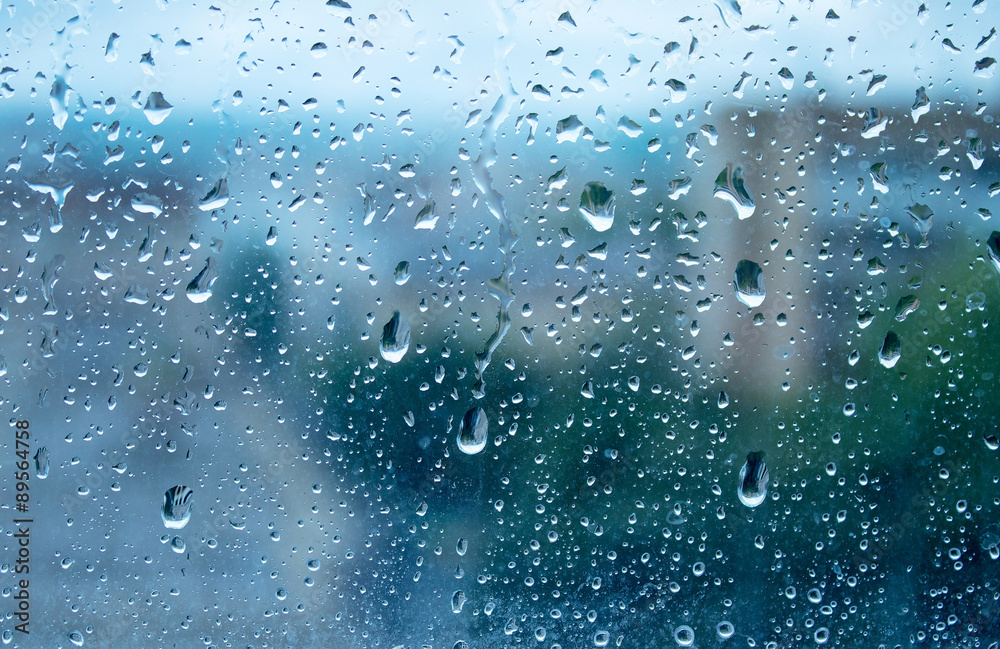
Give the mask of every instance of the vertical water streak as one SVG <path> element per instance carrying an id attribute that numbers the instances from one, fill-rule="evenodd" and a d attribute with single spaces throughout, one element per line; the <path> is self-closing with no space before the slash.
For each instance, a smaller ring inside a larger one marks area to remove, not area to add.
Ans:
<path id="1" fill-rule="evenodd" d="M 491 361 L 492 355 L 510 329 L 509 308 L 513 301 L 514 295 L 510 280 L 515 270 L 515 246 L 518 238 L 507 210 L 503 196 L 496 188 L 490 170 L 498 158 L 496 140 L 500 124 L 509 116 L 511 100 L 516 94 L 511 83 L 509 70 L 506 65 L 506 58 L 513 45 L 509 42 L 508 13 L 493 0 L 491 6 L 497 15 L 500 34 L 495 47 L 495 66 L 494 79 L 501 84 L 499 95 L 484 124 L 480 137 L 480 152 L 472 165 L 473 178 L 486 203 L 488 209 L 499 222 L 498 245 L 503 257 L 503 265 L 499 276 L 488 281 L 487 288 L 490 295 L 498 300 L 497 328 L 487 341 L 484 350 L 476 352 L 476 382 L 473 388 L 473 396 L 478 399 L 485 396 L 484 374 Z"/>

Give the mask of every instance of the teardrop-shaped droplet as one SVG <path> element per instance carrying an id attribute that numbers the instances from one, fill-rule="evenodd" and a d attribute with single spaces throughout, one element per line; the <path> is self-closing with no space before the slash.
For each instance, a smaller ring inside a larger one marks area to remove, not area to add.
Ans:
<path id="1" fill-rule="evenodd" d="M 410 339 L 411 330 L 407 321 L 398 311 L 394 311 L 392 318 L 384 325 L 380 342 L 380 354 L 384 359 L 393 363 L 397 363 L 401 361 L 408 350 Z"/>
<path id="2" fill-rule="evenodd" d="M 186 486 L 179 485 L 170 488 L 165 492 L 161 512 L 161 517 L 164 524 L 168 529 L 181 529 L 189 522 L 193 506 L 192 498 L 194 493 L 192 489 Z"/>
<path id="3" fill-rule="evenodd" d="M 740 472 L 738 494 L 739 500 L 745 505 L 752 508 L 761 504 L 766 496 L 769 473 L 763 458 L 763 452 L 750 452 L 745 463 Z"/>
<path id="4" fill-rule="evenodd" d="M 615 202 L 614 192 L 606 188 L 602 183 L 595 181 L 586 184 L 581 196 L 579 210 L 581 214 L 596 231 L 602 232 L 611 228 L 614 220 Z"/>
<path id="5" fill-rule="evenodd" d="M 734 285 L 738 299 L 743 303 L 752 308 L 756 308 L 762 304 L 766 295 L 763 274 L 759 265 L 753 261 L 741 260 L 737 265 L 734 276 Z"/>
<path id="6" fill-rule="evenodd" d="M 488 428 L 488 420 L 485 411 L 478 406 L 469 410 L 463 418 L 458 436 L 457 443 L 460 450 L 469 455 L 473 455 L 482 451 L 486 447 Z"/>
<path id="7" fill-rule="evenodd" d="M 892 368 L 899 360 L 901 356 L 901 342 L 898 336 L 890 330 L 885 337 L 879 352 L 879 361 L 885 368 Z"/>

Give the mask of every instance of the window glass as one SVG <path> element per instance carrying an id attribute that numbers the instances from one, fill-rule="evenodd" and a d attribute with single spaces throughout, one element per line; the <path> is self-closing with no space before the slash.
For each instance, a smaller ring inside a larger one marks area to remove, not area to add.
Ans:
<path id="1" fill-rule="evenodd" d="M 1000 192 L 996 0 L 825 2 L 486 1 L 482 2 L 67 2 L 10 0 L 1 8 L 0 400 L 10 422 L 3 444 L 3 643 L 17 646 L 400 647 L 991 647 L 1000 643 L 1000 515 L 995 324 L 1000 297 L 1000 236 L 992 219 Z"/>

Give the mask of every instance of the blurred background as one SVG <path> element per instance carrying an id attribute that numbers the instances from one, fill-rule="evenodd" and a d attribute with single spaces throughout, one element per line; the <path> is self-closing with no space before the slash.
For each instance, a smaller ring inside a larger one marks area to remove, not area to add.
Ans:
<path id="1" fill-rule="evenodd" d="M 38 2 L 6 2 L 2 11 L 0 182 L 0 400 L 11 421 L 3 466 L 4 612 L 14 611 L 14 421 L 27 419 L 51 466 L 32 472 L 32 634 L 20 634 L 8 612 L 1 640 L 14 646 L 415 647 L 657 647 L 682 646 L 997 647 L 1000 637 L 1000 462 L 995 429 L 999 346 L 991 343 L 1000 281 L 988 247 L 999 190 L 995 6 L 988 0 L 949 2 L 510 2 L 417 4 L 396 2 Z M 768 469 L 766 498 L 752 509 L 737 498 L 740 471 L 751 452 L 762 452 Z M 190 520 L 181 528 L 165 526 L 164 493 L 175 485 L 192 489 Z M 757 264 L 757 300 L 738 297 L 733 275 L 742 259 Z"/>

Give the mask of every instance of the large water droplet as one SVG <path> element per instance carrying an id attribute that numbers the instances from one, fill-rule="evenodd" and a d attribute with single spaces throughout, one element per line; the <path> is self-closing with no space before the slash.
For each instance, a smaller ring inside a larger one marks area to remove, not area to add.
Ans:
<path id="1" fill-rule="evenodd" d="M 216 280 L 218 275 L 215 269 L 215 259 L 209 256 L 204 267 L 199 273 L 187 286 L 185 292 L 190 301 L 194 303 L 202 303 L 208 300 L 212 295 L 212 286 Z"/>
<path id="2" fill-rule="evenodd" d="M 885 368 L 892 368 L 899 360 L 901 356 L 901 342 L 898 336 L 890 330 L 885 337 L 879 352 L 879 361 Z"/>
<path id="3" fill-rule="evenodd" d="M 558 121 L 556 125 L 556 137 L 557 143 L 566 141 L 575 142 L 584 130 L 584 125 L 575 114 Z"/>
<path id="4" fill-rule="evenodd" d="M 922 86 L 916 90 L 914 102 L 911 108 L 911 115 L 915 124 L 919 119 L 919 117 L 929 112 L 930 108 L 930 101 L 926 94 L 926 86 Z"/>
<path id="5" fill-rule="evenodd" d="M 734 276 L 734 285 L 738 300 L 752 308 L 760 306 L 764 301 L 766 294 L 762 270 L 758 264 L 749 260 L 741 260 L 737 265 Z"/>
<path id="6" fill-rule="evenodd" d="M 189 522 L 193 506 L 192 498 L 194 493 L 192 489 L 186 486 L 177 485 L 165 491 L 161 512 L 161 517 L 164 524 L 168 529 L 181 529 Z"/>
<path id="7" fill-rule="evenodd" d="M 739 500 L 745 505 L 752 508 L 761 504 L 765 499 L 769 474 L 763 459 L 763 452 L 750 452 L 745 463 L 740 472 L 738 494 Z"/>
<path id="8" fill-rule="evenodd" d="M 436 211 L 436 203 L 432 200 L 428 200 L 424 207 L 420 210 L 415 218 L 414 227 L 416 229 L 434 230 L 439 216 Z"/>
<path id="9" fill-rule="evenodd" d="M 148 97 L 145 105 L 143 111 L 149 122 L 153 125 L 158 125 L 164 121 L 169 115 L 174 107 L 165 100 L 161 92 L 152 92 Z"/>
<path id="10" fill-rule="evenodd" d="M 861 134 L 863 138 L 868 139 L 876 137 L 882 133 L 888 124 L 888 116 L 877 108 L 871 107 L 865 114 L 865 120 Z"/>
<path id="11" fill-rule="evenodd" d="M 579 210 L 582 215 L 593 228 L 600 233 L 612 227 L 614 219 L 615 201 L 614 192 L 606 188 L 602 183 L 595 181 L 586 184 L 581 196 Z"/>
<path id="12" fill-rule="evenodd" d="M 36 477 L 40 479 L 44 479 L 48 477 L 50 468 L 50 463 L 49 452 L 45 446 L 41 446 L 37 450 L 34 456 L 34 459 L 36 471 Z"/>
<path id="13" fill-rule="evenodd" d="M 453 595 L 452 600 L 452 607 L 453 613 L 457 614 L 461 612 L 467 600 L 465 593 L 461 590 L 456 590 Z"/>
<path id="14" fill-rule="evenodd" d="M 206 196 L 199 201 L 199 209 L 202 211 L 210 211 L 221 208 L 227 204 L 230 198 L 228 188 L 227 180 L 223 177 L 213 186 Z"/>
<path id="15" fill-rule="evenodd" d="M 394 311 L 392 318 L 384 325 L 380 342 L 380 354 L 384 359 L 393 363 L 397 363 L 401 361 L 408 350 L 410 339 L 411 329 L 406 319 L 398 311 Z"/>
<path id="16" fill-rule="evenodd" d="M 895 308 L 894 316 L 896 320 L 901 322 L 905 320 L 907 316 L 918 308 L 920 303 L 914 294 L 900 297 Z"/>
<path id="17" fill-rule="evenodd" d="M 742 176 L 742 168 L 727 164 L 726 168 L 720 173 L 715 182 L 714 196 L 730 203 L 735 209 L 739 219 L 747 219 L 755 213 L 755 202 L 746 190 Z"/>
<path id="18" fill-rule="evenodd" d="M 987 243 L 987 249 L 990 260 L 994 265 L 998 272 L 1000 272 L 1000 232 L 996 231 L 993 231 L 990 236 Z"/>
<path id="19" fill-rule="evenodd" d="M 480 452 L 486 447 L 488 428 L 488 420 L 484 410 L 478 406 L 469 410 L 463 418 L 457 440 L 458 448 L 465 453 L 472 455 Z"/>
<path id="20" fill-rule="evenodd" d="M 918 248 L 922 248 L 927 247 L 928 243 L 927 237 L 932 224 L 934 213 L 932 209 L 927 205 L 917 203 L 906 207 L 906 212 L 911 216 L 916 226 L 921 238 L 917 245 Z"/>

